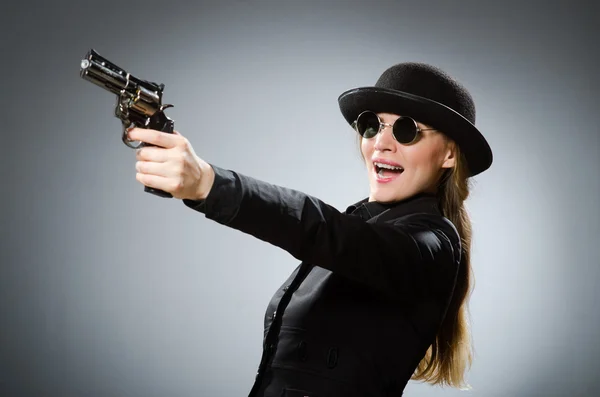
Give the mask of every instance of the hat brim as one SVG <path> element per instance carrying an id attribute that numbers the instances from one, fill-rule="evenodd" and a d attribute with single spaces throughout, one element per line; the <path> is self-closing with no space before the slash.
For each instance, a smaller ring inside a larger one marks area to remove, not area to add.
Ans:
<path id="1" fill-rule="evenodd" d="M 446 135 L 456 142 L 467 160 L 470 176 L 474 176 L 486 170 L 491 166 L 493 159 L 491 148 L 481 132 L 468 120 L 460 114 L 447 106 L 429 99 L 405 92 L 375 87 L 361 87 L 346 91 L 339 96 L 338 102 L 342 115 L 349 124 L 353 123 L 362 111 L 369 110 L 376 112 L 384 112 L 410 116 L 419 122 L 433 127 Z"/>

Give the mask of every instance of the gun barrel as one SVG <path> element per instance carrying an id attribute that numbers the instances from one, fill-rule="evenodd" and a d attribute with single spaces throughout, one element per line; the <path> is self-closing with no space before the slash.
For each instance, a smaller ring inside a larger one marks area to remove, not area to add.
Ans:
<path id="1" fill-rule="evenodd" d="M 93 49 L 87 53 L 85 57 L 81 62 L 80 76 L 85 79 L 117 95 L 128 86 L 128 73 L 124 70 L 101 56 Z"/>

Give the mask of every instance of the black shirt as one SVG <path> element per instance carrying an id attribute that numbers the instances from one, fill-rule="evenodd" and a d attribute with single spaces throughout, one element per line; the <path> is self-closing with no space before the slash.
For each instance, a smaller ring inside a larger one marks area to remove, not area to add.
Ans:
<path id="1" fill-rule="evenodd" d="M 342 212 L 314 197 L 295 190 L 275 185 L 213 165 L 215 180 L 209 195 L 202 201 L 182 200 L 186 206 L 204 213 L 207 218 L 236 229 L 284 249 L 301 262 L 273 296 L 265 313 L 263 351 L 255 383 L 250 392 L 250 397 L 270 397 L 399 396 L 434 338 L 452 294 L 461 257 L 460 239 L 454 225 L 440 213 L 436 196 L 423 193 L 395 203 L 368 202 L 365 198 Z"/>

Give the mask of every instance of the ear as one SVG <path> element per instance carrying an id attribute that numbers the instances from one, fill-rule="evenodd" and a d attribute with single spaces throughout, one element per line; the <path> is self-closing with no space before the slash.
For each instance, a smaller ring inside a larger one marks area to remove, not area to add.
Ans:
<path id="1" fill-rule="evenodd" d="M 442 168 L 454 168 L 456 164 L 456 155 L 455 144 L 453 141 L 447 143 L 446 148 L 444 160 L 442 166 Z"/>

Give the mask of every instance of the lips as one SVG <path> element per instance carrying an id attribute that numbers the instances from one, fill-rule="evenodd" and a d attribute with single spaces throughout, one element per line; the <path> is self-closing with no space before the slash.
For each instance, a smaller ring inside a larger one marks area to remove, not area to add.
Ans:
<path id="1" fill-rule="evenodd" d="M 373 171 L 375 172 L 376 178 L 379 181 L 391 180 L 394 179 L 402 173 L 404 169 L 399 163 L 389 160 L 381 158 L 374 158 L 373 161 Z"/>
<path id="2" fill-rule="evenodd" d="M 387 159 L 379 158 L 373 158 L 372 160 L 373 164 L 378 163 L 386 164 L 394 167 L 398 167 L 403 168 L 401 164 L 398 163 Z"/>
<path id="3" fill-rule="evenodd" d="M 374 176 L 376 182 L 381 183 L 387 183 L 392 181 L 398 178 L 402 174 L 404 170 L 401 168 L 396 168 L 395 170 L 384 168 L 389 166 L 380 167 L 374 164 L 373 169 Z"/>

